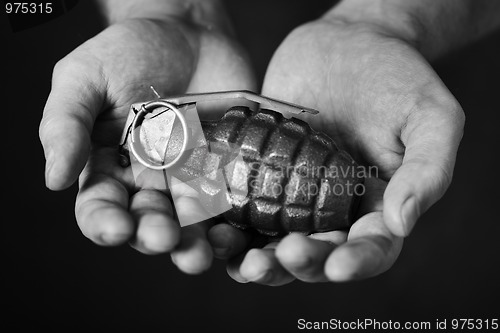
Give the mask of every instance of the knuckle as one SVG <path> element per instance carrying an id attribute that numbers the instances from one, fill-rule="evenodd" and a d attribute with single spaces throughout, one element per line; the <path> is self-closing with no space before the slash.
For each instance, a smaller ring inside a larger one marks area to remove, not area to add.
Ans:
<path id="1" fill-rule="evenodd" d="M 451 98 L 445 106 L 445 110 L 446 109 L 453 124 L 456 128 L 463 129 L 465 124 L 466 118 L 465 114 L 460 104 L 456 99 L 452 98 Z"/>
<path id="2" fill-rule="evenodd" d="M 428 183 L 432 189 L 432 193 L 435 193 L 439 198 L 443 195 L 450 185 L 452 181 L 453 175 L 452 169 L 447 166 L 437 163 L 427 161 L 422 163 L 420 167 L 422 171 L 422 179 L 427 179 L 430 181 Z"/>
<path id="3" fill-rule="evenodd" d="M 456 125 L 457 127 L 460 131 L 462 137 L 465 129 L 466 117 L 465 113 L 459 103 L 457 101 L 457 105 L 454 112 L 455 116 L 454 118 L 455 118 Z"/>
<path id="4" fill-rule="evenodd" d="M 59 60 L 58 60 L 54 66 L 53 71 L 54 74 L 60 73 L 66 71 L 67 68 L 69 68 L 70 64 L 69 56 L 67 56 L 63 58 Z"/>
<path id="5" fill-rule="evenodd" d="M 44 115 L 39 125 L 39 129 L 38 134 L 39 132 L 39 138 L 43 145 L 45 146 L 47 139 L 47 134 L 51 132 L 52 122 L 53 124 L 53 118 L 49 117 L 45 114 Z"/>
<path id="6" fill-rule="evenodd" d="M 438 164 L 432 164 L 434 165 L 430 166 L 431 173 L 430 177 L 433 177 L 436 185 L 438 189 L 440 189 L 443 194 L 450 185 L 452 181 L 453 176 L 451 171 L 449 169 L 442 166 Z"/>
<path id="7" fill-rule="evenodd" d="M 58 78 L 58 77 L 63 76 L 70 72 L 76 67 L 78 67 L 78 63 L 72 55 L 73 54 L 69 54 L 58 61 L 57 62 L 54 66 L 52 76 L 53 81 Z"/>
<path id="8" fill-rule="evenodd" d="M 52 82 L 53 86 L 57 83 L 66 83 L 75 79 L 84 87 L 95 92 L 101 91 L 106 80 L 105 70 L 102 63 L 101 59 L 93 53 L 77 49 L 58 61 L 54 66 L 52 74 Z"/>

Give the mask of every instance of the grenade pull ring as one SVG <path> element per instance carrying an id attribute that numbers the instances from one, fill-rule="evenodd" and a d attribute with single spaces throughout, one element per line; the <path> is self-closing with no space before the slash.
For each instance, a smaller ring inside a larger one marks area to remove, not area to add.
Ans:
<path id="1" fill-rule="evenodd" d="M 187 148 L 189 140 L 189 134 L 187 122 L 179 108 L 186 105 L 195 104 L 198 102 L 231 99 L 244 99 L 258 103 L 263 107 L 283 113 L 298 114 L 304 112 L 309 113 L 314 115 L 320 113 L 317 110 L 290 103 L 256 94 L 250 91 L 242 90 L 214 92 L 208 93 L 187 94 L 161 99 L 157 92 L 152 88 L 158 99 L 144 104 L 135 116 L 131 125 L 131 135 L 129 143 L 130 149 L 133 154 L 140 163 L 149 168 L 155 170 L 164 170 L 172 167 L 177 164 L 182 157 Z M 151 112 L 160 107 L 165 107 L 169 111 L 173 111 L 181 124 L 183 129 L 183 144 L 176 158 L 169 162 L 164 164 L 151 163 L 148 158 L 139 153 L 142 150 L 140 138 L 140 131 L 135 130 L 140 126 L 146 114 Z"/>
<path id="2" fill-rule="evenodd" d="M 162 170 L 170 168 L 176 164 L 182 157 L 187 148 L 189 140 L 189 135 L 188 126 L 185 118 L 181 111 L 174 105 L 164 100 L 156 100 L 143 105 L 135 116 L 131 125 L 130 150 L 138 161 L 145 166 L 154 170 Z M 158 164 L 154 164 L 149 161 L 139 153 L 140 150 L 135 146 L 141 145 L 140 138 L 140 131 L 136 129 L 140 126 L 142 121 L 147 113 L 151 112 L 159 107 L 163 107 L 167 108 L 166 112 L 170 111 L 174 112 L 182 126 L 183 132 L 183 143 L 180 152 L 173 160 L 168 163 L 159 165 Z"/>

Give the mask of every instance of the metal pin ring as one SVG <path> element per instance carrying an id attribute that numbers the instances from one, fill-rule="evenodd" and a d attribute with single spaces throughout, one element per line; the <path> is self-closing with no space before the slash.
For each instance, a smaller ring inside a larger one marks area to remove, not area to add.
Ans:
<path id="1" fill-rule="evenodd" d="M 136 115 L 131 125 L 132 132 L 130 143 L 130 149 L 133 154 L 140 163 L 147 167 L 151 169 L 158 170 L 162 170 L 170 168 L 176 164 L 182 157 L 187 148 L 189 137 L 188 128 L 187 123 L 185 118 L 176 106 L 170 103 L 160 100 L 156 100 L 158 101 L 153 101 L 142 106 L 142 107 Z M 182 126 L 184 134 L 184 138 L 181 150 L 175 159 L 168 163 L 160 165 L 152 164 L 144 159 L 136 150 L 135 144 L 138 143 L 140 144 L 140 139 L 135 137 L 140 134 L 140 131 L 134 131 L 138 126 L 138 119 L 144 115 L 159 107 L 165 107 L 170 110 L 174 112 L 179 120 Z"/>

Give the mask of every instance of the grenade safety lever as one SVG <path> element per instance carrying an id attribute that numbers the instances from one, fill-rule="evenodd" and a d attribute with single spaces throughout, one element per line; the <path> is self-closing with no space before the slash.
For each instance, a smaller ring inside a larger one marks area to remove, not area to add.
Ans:
<path id="1" fill-rule="evenodd" d="M 299 114 L 305 112 L 312 114 L 318 114 L 319 111 L 294 104 L 256 94 L 250 91 L 240 90 L 233 91 L 228 91 L 207 93 L 189 94 L 171 97 L 164 100 L 170 103 L 178 105 L 188 104 L 207 101 L 242 98 L 260 104 L 261 108 L 269 109 L 283 113 Z"/>
<path id="2" fill-rule="evenodd" d="M 245 99 L 249 101 L 259 103 L 261 107 L 277 111 L 281 113 L 299 114 L 305 112 L 312 114 L 319 114 L 317 110 L 278 100 L 256 94 L 250 91 L 239 90 L 227 91 L 206 93 L 188 94 L 174 96 L 164 99 L 159 98 L 156 100 L 143 104 L 135 115 L 131 124 L 131 129 L 135 129 L 140 126 L 140 122 L 146 114 L 158 108 L 163 107 L 174 112 L 178 120 L 182 126 L 184 135 L 182 148 L 176 158 L 169 162 L 158 165 L 153 164 L 143 157 L 137 150 L 137 145 L 140 145 L 140 141 L 137 136 L 132 134 L 130 137 L 129 148 L 140 163 L 149 168 L 155 170 L 161 170 L 170 168 L 179 162 L 187 147 L 189 140 L 189 133 L 188 126 L 182 112 L 179 111 L 179 107 L 200 102 L 233 99 Z M 126 143 L 129 134 L 128 131 L 121 145 L 123 147 Z M 156 91 L 151 87 L 156 95 Z"/>

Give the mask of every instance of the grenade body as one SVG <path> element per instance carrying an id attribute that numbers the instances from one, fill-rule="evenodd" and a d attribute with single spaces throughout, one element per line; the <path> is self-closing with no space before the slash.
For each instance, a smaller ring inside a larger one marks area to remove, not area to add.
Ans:
<path id="1" fill-rule="evenodd" d="M 218 121 L 202 122 L 203 133 L 209 149 L 204 148 L 195 148 L 188 152 L 181 167 L 173 171 L 173 175 L 181 180 L 186 179 L 194 180 L 202 203 L 209 212 L 212 207 L 225 205 L 233 207 L 222 214 L 225 220 L 233 226 L 243 229 L 252 228 L 263 234 L 270 236 L 280 236 L 290 232 L 299 232 L 305 234 L 350 228 L 353 221 L 353 214 L 359 200 L 360 188 L 363 184 L 363 177 L 358 175 L 358 165 L 345 151 L 339 150 L 331 138 L 322 133 L 313 131 L 307 123 L 295 118 L 287 119 L 277 112 L 268 110 L 253 112 L 248 107 L 233 107 Z M 182 129 L 178 127 L 173 130 L 168 154 L 176 156 L 182 137 Z M 221 181 L 227 182 L 228 188 L 221 189 Z M 223 173 L 217 171 L 232 163 L 231 168 L 226 168 Z"/>

